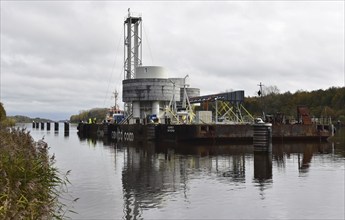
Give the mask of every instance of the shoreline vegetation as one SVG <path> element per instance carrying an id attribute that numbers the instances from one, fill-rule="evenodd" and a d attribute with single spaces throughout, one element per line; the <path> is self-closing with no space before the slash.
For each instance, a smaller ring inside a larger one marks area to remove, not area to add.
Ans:
<path id="1" fill-rule="evenodd" d="M 53 121 L 48 119 L 36 117 L 37 118 L 31 118 L 26 116 L 16 115 L 14 116 L 8 116 L 7 118 L 16 122 L 17 123 L 32 123 L 33 121 L 40 122 L 44 122 L 44 123 L 48 122 L 52 122 Z"/>
<path id="2" fill-rule="evenodd" d="M 321 118 L 331 118 L 334 124 L 341 123 L 344 127 L 345 123 L 345 87 L 331 87 L 325 90 L 320 89 L 312 91 L 306 91 L 300 90 L 293 93 L 288 92 L 280 93 L 279 89 L 275 86 L 264 86 L 262 92 L 261 96 L 249 96 L 245 98 L 243 105 L 254 117 L 261 117 L 264 112 L 269 115 L 278 113 L 282 113 L 289 118 L 297 118 L 297 106 L 307 106 L 312 117 Z M 104 120 L 108 110 L 107 108 L 94 108 L 87 110 L 82 110 L 77 114 L 70 116 L 69 123 L 78 123 L 81 121 L 87 121 L 91 118 L 92 119 L 96 118 L 96 122 L 100 123 Z M 32 118 L 19 115 L 7 117 L 7 124 L 24 123 L 30 123 L 34 121 L 39 122 L 51 122 L 52 120 L 40 118 Z M 214 111 L 215 104 L 211 102 L 208 105 L 208 110 Z M 204 110 L 202 105 L 195 107 L 195 110 Z"/>
<path id="3" fill-rule="evenodd" d="M 290 117 L 297 118 L 297 106 L 307 106 L 312 117 L 321 118 L 332 118 L 334 125 L 339 121 L 343 126 L 345 123 L 345 87 L 331 87 L 325 90 L 317 90 L 309 92 L 307 91 L 298 91 L 294 93 L 286 92 L 281 94 L 276 86 L 264 86 L 262 92 L 261 96 L 247 97 L 245 99 L 243 105 L 251 114 L 258 117 L 262 116 L 263 111 L 267 114 L 283 113 L 285 116 Z M 73 115 L 69 118 L 71 123 L 78 123 L 81 121 L 87 122 L 89 118 L 96 118 L 98 123 L 103 121 L 107 112 L 107 108 L 92 108 L 94 109 L 80 111 L 79 114 Z M 214 111 L 215 107 L 211 101 L 208 105 L 208 109 Z M 203 110 L 202 104 L 201 106 L 195 106 L 195 110 Z"/>
<path id="4" fill-rule="evenodd" d="M 54 164 L 55 160 L 54 155 L 50 156 L 48 151 L 49 149 L 48 144 L 42 140 L 35 142 L 28 131 L 13 127 L 13 122 L 6 117 L 6 113 L 1 102 L 0 105 L 0 177 L 0 219 L 65 219 L 67 212 L 72 212 L 61 200 L 67 201 L 62 196 L 67 193 L 67 185 L 69 182 L 67 177 L 70 171 L 65 174 L 61 174 Z M 78 200 L 76 199 L 71 202 Z"/>

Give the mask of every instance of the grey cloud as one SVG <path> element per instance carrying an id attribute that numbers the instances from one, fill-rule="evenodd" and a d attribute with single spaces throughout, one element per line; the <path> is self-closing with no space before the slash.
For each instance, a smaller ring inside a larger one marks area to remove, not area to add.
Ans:
<path id="1" fill-rule="evenodd" d="M 275 85 L 283 92 L 287 91 L 325 89 L 331 86 L 344 86 L 344 2 L 230 2 L 119 2 L 115 1 L 95 2 L 6 2 L 1 2 L 1 99 L 9 113 L 23 109 L 23 114 L 30 112 L 47 112 L 56 111 L 66 115 L 76 113 L 80 110 L 95 107 L 107 107 L 112 104 L 111 91 L 116 88 L 121 91 L 121 81 L 123 77 L 123 21 L 129 7 L 132 11 L 142 13 L 144 30 L 143 37 L 143 57 L 144 65 L 156 65 L 165 66 L 173 77 L 183 77 L 189 73 L 191 87 L 200 87 L 202 94 L 216 93 L 231 89 L 242 89 L 250 96 L 257 92 L 259 82 L 269 85 Z"/>

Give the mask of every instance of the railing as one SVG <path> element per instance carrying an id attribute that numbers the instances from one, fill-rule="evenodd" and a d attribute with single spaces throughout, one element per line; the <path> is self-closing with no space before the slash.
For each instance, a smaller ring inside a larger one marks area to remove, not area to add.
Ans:
<path id="1" fill-rule="evenodd" d="M 133 118 L 133 114 L 128 115 L 124 120 L 123 120 L 118 124 L 124 124 L 128 121 Z"/>

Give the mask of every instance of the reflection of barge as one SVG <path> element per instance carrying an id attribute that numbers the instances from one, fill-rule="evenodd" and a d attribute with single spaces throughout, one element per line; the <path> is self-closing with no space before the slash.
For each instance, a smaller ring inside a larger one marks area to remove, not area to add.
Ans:
<path id="1" fill-rule="evenodd" d="M 135 16 L 129 11 L 124 23 L 125 29 L 125 55 L 123 89 L 122 98 L 125 103 L 125 111 L 121 122 L 117 119 L 113 120 L 116 124 L 107 122 L 103 124 L 79 124 L 78 129 L 80 134 L 86 136 L 96 135 L 105 136 L 117 141 L 143 141 L 150 140 L 173 141 L 209 141 L 214 142 L 231 141 L 252 142 L 253 132 L 251 125 L 254 119 L 242 106 L 244 99 L 244 91 L 237 91 L 201 96 L 199 88 L 190 88 L 186 83 L 187 76 L 183 78 L 170 78 L 168 73 L 163 67 L 153 66 L 142 66 L 142 55 L 141 16 Z M 273 124 L 272 133 L 273 140 L 305 139 L 325 139 L 330 136 L 329 129 L 324 126 L 307 123 L 301 119 L 302 124 Z M 205 107 L 202 111 L 195 111 L 192 105 L 198 103 Z M 208 102 L 216 103 L 214 111 L 208 111 Z M 305 113 L 300 115 L 304 117 Z"/>
<path id="2" fill-rule="evenodd" d="M 272 153 L 257 151 L 250 145 L 195 145 L 191 144 L 183 145 L 178 145 L 173 151 L 168 145 L 158 145 L 154 143 L 146 143 L 142 145 L 120 144 L 116 144 L 116 149 L 120 149 L 125 146 L 126 152 L 123 158 L 122 180 L 123 184 L 124 214 L 126 219 L 132 218 L 137 212 L 138 218 L 145 218 L 145 216 L 140 216 L 142 210 L 146 210 L 148 206 L 153 207 L 164 207 L 166 203 L 171 197 L 182 193 L 185 201 L 189 199 L 191 195 L 190 191 L 196 188 L 194 184 L 199 184 L 210 181 L 217 186 L 230 187 L 233 189 L 246 191 L 249 185 L 254 184 L 261 197 L 265 196 L 265 190 L 272 187 L 272 184 L 277 184 L 273 178 L 277 178 L 276 171 L 285 173 L 285 170 L 302 175 L 310 171 L 311 161 L 319 158 L 324 158 L 325 154 L 331 154 L 334 149 L 332 151 L 332 145 L 327 143 L 309 143 L 275 144 Z M 243 218 L 242 212 L 239 216 Z M 186 219 L 189 217 L 181 216 Z M 191 218 L 195 217 L 190 215 Z"/>

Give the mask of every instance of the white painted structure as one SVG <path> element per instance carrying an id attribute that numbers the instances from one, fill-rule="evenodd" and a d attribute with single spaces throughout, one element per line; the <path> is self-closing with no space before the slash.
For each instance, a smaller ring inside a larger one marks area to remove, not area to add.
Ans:
<path id="1" fill-rule="evenodd" d="M 136 16 L 128 10 L 128 15 L 125 19 L 124 25 L 125 31 L 124 44 L 125 46 L 124 69 L 125 74 L 123 82 L 123 100 L 125 103 L 125 111 L 127 116 L 131 123 L 144 123 L 148 116 L 155 115 L 160 119 L 165 118 L 166 116 L 166 109 L 173 100 L 177 102 L 177 106 L 181 105 L 181 103 L 185 94 L 196 96 L 200 95 L 200 90 L 196 88 L 185 88 L 185 78 L 169 78 L 169 74 L 165 68 L 160 66 L 142 66 L 141 49 L 142 42 L 141 31 L 141 16 Z"/>
<path id="2" fill-rule="evenodd" d="M 163 67 L 159 66 L 142 66 L 136 68 L 136 79 L 140 79 L 157 78 L 161 78 L 159 79 L 166 78 L 164 79 L 168 78 L 168 74 L 166 70 Z"/>

